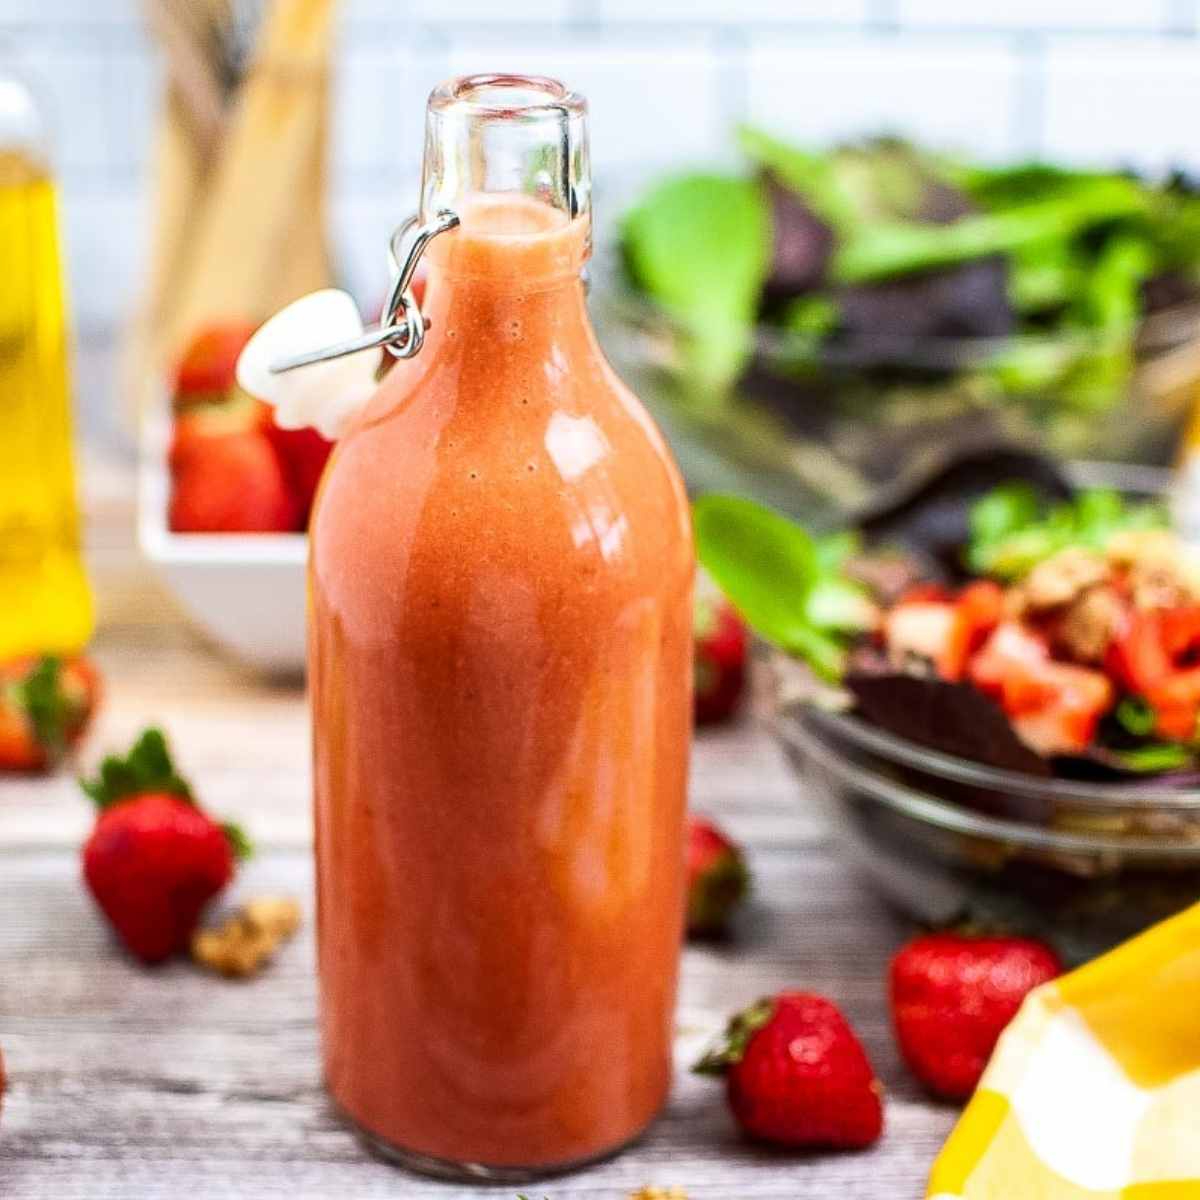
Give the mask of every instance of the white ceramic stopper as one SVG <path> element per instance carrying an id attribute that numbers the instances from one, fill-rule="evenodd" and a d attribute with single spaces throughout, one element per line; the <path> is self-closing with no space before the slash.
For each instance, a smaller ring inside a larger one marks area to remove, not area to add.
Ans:
<path id="1" fill-rule="evenodd" d="M 379 361 L 379 352 L 363 352 L 274 374 L 269 367 L 279 360 L 361 336 L 364 326 L 353 297 L 339 289 L 324 289 L 302 297 L 275 314 L 257 330 L 240 354 L 237 365 L 237 382 L 243 389 L 274 407 L 276 424 L 289 430 L 312 426 L 328 439 L 337 439 L 376 389 L 375 371 Z"/>

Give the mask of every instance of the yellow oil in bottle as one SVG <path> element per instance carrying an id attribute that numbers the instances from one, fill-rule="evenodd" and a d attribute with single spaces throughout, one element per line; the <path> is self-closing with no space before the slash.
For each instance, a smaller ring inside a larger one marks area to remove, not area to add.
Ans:
<path id="1" fill-rule="evenodd" d="M 44 169 L 24 153 L 0 149 L 0 659 L 41 652 L 68 653 L 80 649 L 92 634 L 92 602 L 81 559 L 71 435 L 65 306 L 58 241 L 55 187 Z"/>

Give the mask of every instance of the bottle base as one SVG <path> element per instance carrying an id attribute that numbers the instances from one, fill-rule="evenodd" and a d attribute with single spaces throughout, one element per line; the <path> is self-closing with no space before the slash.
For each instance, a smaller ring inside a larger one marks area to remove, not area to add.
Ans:
<path id="1" fill-rule="evenodd" d="M 587 1156 L 561 1163 L 530 1167 L 514 1166 L 499 1166 L 438 1158 L 395 1145 L 352 1120 L 360 1138 L 371 1152 L 394 1165 L 415 1173 L 447 1181 L 462 1182 L 484 1182 L 498 1184 L 523 1184 L 575 1172 L 616 1157 L 642 1138 L 645 1129 L 617 1145 Z"/>

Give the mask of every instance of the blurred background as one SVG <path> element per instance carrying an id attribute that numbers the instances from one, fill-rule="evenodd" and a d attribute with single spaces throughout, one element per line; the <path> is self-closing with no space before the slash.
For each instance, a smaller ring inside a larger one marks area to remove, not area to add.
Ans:
<path id="1" fill-rule="evenodd" d="M 1098 5 L 1075 0 L 886 0 L 714 3 L 709 0 L 514 0 L 502 5 L 453 0 L 427 6 L 384 0 L 6 0 L 0 7 L 0 61 L 33 89 L 43 130 L 0 129 L 56 188 L 67 289 L 68 385 L 92 556 L 99 528 L 127 528 L 140 457 L 139 548 L 217 641 L 231 646 L 231 632 L 212 629 L 209 587 L 281 587 L 272 561 L 296 599 L 284 661 L 298 667 L 302 656 L 302 532 L 327 447 L 272 436 L 289 495 L 246 514 L 245 488 L 208 456 L 185 485 L 170 439 L 233 430 L 252 415 L 232 384 L 232 362 L 252 327 L 295 296 L 331 283 L 348 289 L 369 319 L 387 294 L 389 233 L 416 207 L 425 96 L 445 76 L 482 71 L 541 73 L 562 77 L 590 99 L 598 249 L 591 270 L 593 312 L 607 353 L 665 428 L 694 491 L 718 488 L 755 496 L 818 524 L 846 517 L 959 453 L 1016 441 L 1070 458 L 1162 467 L 1177 461 L 1200 376 L 1200 195 L 1194 113 L 1200 105 L 1200 0 Z M 25 279 L 43 316 L 59 303 L 46 289 L 53 258 L 26 263 Z M 249 548 L 203 546 L 195 535 L 249 533 L 286 539 Z M 48 456 L 31 441 L 16 496 L 32 495 Z M 242 642 L 257 645 L 268 631 L 238 619 Z"/>
<path id="2" fill-rule="evenodd" d="M 702 0 L 511 0 L 501 5 L 452 0 L 422 6 L 398 0 L 345 0 L 338 18 L 330 148 L 329 217 L 337 268 L 356 296 L 375 298 L 385 283 L 382 248 L 392 226 L 413 207 L 424 97 L 446 75 L 489 68 L 545 72 L 564 77 L 590 98 L 599 220 L 610 230 L 616 193 L 664 166 L 731 160 L 731 127 L 744 119 L 810 144 L 886 130 L 999 161 L 1037 155 L 1096 165 L 1127 165 L 1157 171 L 1197 159 L 1195 114 L 1200 106 L 1200 2 L 1187 0 L 1097 4 L 1076 0 L 872 0 L 718 3 Z M 61 186 L 65 247 L 75 328 L 83 353 L 77 377 L 84 431 L 97 437 L 111 434 L 111 376 L 89 358 L 109 346 L 131 311 L 147 260 L 151 213 L 152 152 L 165 63 L 136 0 L 5 0 L 0 6 L 0 44 L 41 91 Z"/>

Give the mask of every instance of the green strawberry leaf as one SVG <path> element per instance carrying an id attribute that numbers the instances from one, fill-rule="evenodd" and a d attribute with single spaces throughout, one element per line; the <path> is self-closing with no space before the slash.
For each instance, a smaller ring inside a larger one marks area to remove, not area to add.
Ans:
<path id="1" fill-rule="evenodd" d="M 67 732 L 71 714 L 71 705 L 61 686 L 62 660 L 53 656 L 45 656 L 39 660 L 32 670 L 20 681 L 12 685 L 12 694 L 17 706 L 26 713 L 32 725 L 37 742 L 53 757 L 61 753 L 66 746 Z"/>
<path id="2" fill-rule="evenodd" d="M 126 797 L 153 792 L 167 793 L 195 803 L 190 785 L 175 769 L 165 737 L 161 730 L 151 727 L 143 732 L 125 757 L 110 754 L 101 763 L 98 775 L 92 779 L 80 778 L 80 786 L 102 811 Z"/>
<path id="3" fill-rule="evenodd" d="M 754 1034 L 769 1022 L 775 1011 L 775 1000 L 771 997 L 764 997 L 750 1007 L 734 1015 L 730 1020 L 721 1038 L 692 1067 L 693 1073 L 718 1076 L 725 1074 L 729 1067 L 741 1060 L 748 1044 Z"/>
<path id="4" fill-rule="evenodd" d="M 240 826 L 233 822 L 222 823 L 222 829 L 228 840 L 235 859 L 239 861 L 245 861 L 254 855 L 254 845 L 250 838 Z"/>

